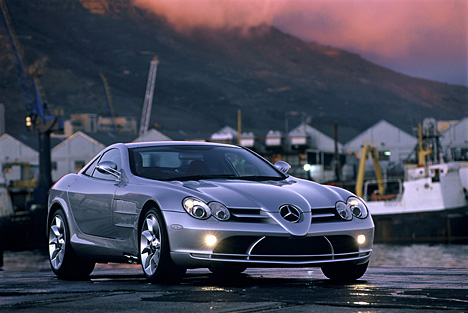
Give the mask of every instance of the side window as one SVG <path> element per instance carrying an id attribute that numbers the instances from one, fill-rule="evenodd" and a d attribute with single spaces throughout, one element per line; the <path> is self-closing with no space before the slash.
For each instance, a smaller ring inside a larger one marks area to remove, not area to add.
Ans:
<path id="1" fill-rule="evenodd" d="M 87 176 L 92 176 L 92 174 L 99 159 L 100 158 L 95 158 L 97 159 L 93 161 L 93 163 L 89 165 L 87 169 L 82 173 Z"/>
<path id="2" fill-rule="evenodd" d="M 117 170 L 119 170 L 120 172 L 121 166 L 121 160 L 120 151 L 117 149 L 112 149 L 106 152 L 105 152 L 101 159 L 100 158 L 99 163 L 105 161 L 110 161 L 114 162 L 117 166 Z M 101 173 L 96 169 L 93 173 L 92 177 L 107 180 L 115 180 L 117 179 L 113 176 L 109 174 L 105 174 Z"/>

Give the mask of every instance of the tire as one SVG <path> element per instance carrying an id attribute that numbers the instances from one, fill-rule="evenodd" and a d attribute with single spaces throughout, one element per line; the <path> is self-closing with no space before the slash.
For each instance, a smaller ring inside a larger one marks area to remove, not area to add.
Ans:
<path id="1" fill-rule="evenodd" d="M 139 247 L 139 256 L 144 274 L 149 281 L 155 283 L 178 283 L 182 279 L 187 270 L 174 264 L 170 256 L 170 250 L 167 232 L 163 217 L 159 210 L 152 208 L 147 211 L 141 223 L 139 234 L 140 234 Z"/>
<path id="2" fill-rule="evenodd" d="M 49 260 L 51 268 L 58 278 L 69 280 L 83 280 L 87 279 L 94 268 L 95 264 L 94 262 L 84 260 L 77 255 L 70 244 L 70 233 L 68 223 L 62 210 L 58 210 L 54 214 L 48 226 L 48 242 Z"/>
<path id="3" fill-rule="evenodd" d="M 216 264 L 216 263 L 209 266 L 209 270 L 214 274 L 221 276 L 235 276 L 240 274 L 245 271 L 247 267 L 241 264 Z"/>
<path id="4" fill-rule="evenodd" d="M 324 275 L 332 281 L 337 282 L 344 283 L 353 282 L 362 277 L 366 271 L 368 267 L 369 261 L 363 264 L 345 263 L 336 263 L 323 266 L 321 269 Z"/>

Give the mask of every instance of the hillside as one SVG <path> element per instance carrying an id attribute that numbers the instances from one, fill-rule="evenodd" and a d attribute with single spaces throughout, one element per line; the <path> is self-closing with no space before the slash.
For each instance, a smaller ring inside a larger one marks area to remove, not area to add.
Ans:
<path id="1" fill-rule="evenodd" d="M 293 127 L 303 119 L 328 134 L 332 134 L 332 122 L 338 122 L 340 129 L 340 141 L 344 142 L 383 118 L 409 132 L 425 117 L 434 117 L 438 119 L 457 119 L 468 115 L 468 88 L 409 77 L 371 63 L 352 53 L 314 43 L 308 43 L 283 33 L 273 27 L 261 26 L 248 32 L 196 30 L 187 35 L 177 32 L 157 16 L 128 5 L 127 1 L 83 0 L 86 8 L 77 0 L 6 0 L 7 5 L 27 64 L 34 65 L 43 73 L 40 80 L 45 98 L 51 107 L 64 109 L 66 115 L 73 113 L 95 113 L 108 115 L 104 89 L 98 72 L 103 72 L 109 82 L 116 113 L 122 116 L 134 116 L 139 121 L 142 109 L 149 63 L 156 54 L 160 58 L 151 122 L 159 124 L 159 130 L 176 139 L 195 137 L 205 138 L 226 124 L 236 127 L 237 109 L 243 109 L 243 131 L 252 131 L 260 138 L 270 129 L 284 131 L 286 122 Z M 7 48 L 3 39 L 0 48 L 0 67 L 5 70 L 0 73 L 0 102 L 5 104 L 8 117 L 7 132 L 20 133 L 24 131 L 24 108 Z M 286 112 L 300 112 L 295 115 Z"/>

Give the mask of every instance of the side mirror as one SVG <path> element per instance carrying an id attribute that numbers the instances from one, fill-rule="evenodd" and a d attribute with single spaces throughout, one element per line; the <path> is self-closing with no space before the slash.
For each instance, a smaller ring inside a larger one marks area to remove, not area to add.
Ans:
<path id="1" fill-rule="evenodd" d="M 117 169 L 117 165 L 115 162 L 109 161 L 103 161 L 98 164 L 96 168 L 100 173 L 105 174 L 109 174 L 117 178 L 118 179 L 120 179 L 121 174 Z"/>
<path id="2" fill-rule="evenodd" d="M 274 163 L 274 165 L 278 170 L 284 174 L 287 174 L 291 167 L 291 165 L 284 161 L 278 161 Z"/>

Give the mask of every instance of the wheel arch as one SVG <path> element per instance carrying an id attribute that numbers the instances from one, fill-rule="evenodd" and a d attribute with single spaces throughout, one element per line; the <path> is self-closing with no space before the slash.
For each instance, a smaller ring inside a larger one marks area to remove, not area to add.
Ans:
<path id="1" fill-rule="evenodd" d="M 64 213 L 66 218 L 68 218 L 68 215 L 65 208 L 66 206 L 60 200 L 56 199 L 51 205 L 49 208 L 49 211 L 47 217 L 46 232 L 46 236 L 50 235 L 49 234 L 49 226 L 52 220 L 53 215 L 59 210 L 62 210 Z"/>
<path id="2" fill-rule="evenodd" d="M 153 208 L 159 211 L 161 214 L 164 220 L 165 225 L 167 226 L 165 219 L 159 204 L 158 204 L 156 200 L 152 199 L 149 200 L 145 202 L 145 203 L 142 207 L 142 209 L 139 216 L 138 223 L 138 233 L 140 232 L 143 221 L 145 215 L 149 210 Z"/>

